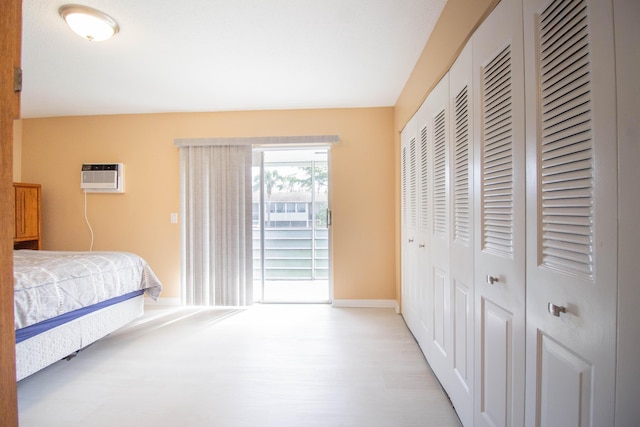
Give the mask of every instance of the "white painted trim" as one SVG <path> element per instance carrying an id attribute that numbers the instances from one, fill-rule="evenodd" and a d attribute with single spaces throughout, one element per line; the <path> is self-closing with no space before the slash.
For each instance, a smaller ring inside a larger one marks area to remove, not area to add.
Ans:
<path id="1" fill-rule="evenodd" d="M 345 308 L 392 308 L 398 313 L 400 312 L 399 305 L 396 300 L 384 299 L 334 299 L 332 303 L 332 307 Z"/>
<path id="2" fill-rule="evenodd" d="M 148 297 L 145 297 L 144 302 L 145 305 L 149 305 L 172 306 L 177 306 L 181 305 L 181 299 L 179 298 L 163 298 L 161 297 L 156 300 L 154 300 Z"/>

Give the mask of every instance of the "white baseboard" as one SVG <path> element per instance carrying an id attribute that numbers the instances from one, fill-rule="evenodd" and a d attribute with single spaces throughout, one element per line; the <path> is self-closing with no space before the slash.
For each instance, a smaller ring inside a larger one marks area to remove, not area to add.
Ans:
<path id="1" fill-rule="evenodd" d="M 396 300 L 370 299 L 334 299 L 332 303 L 332 307 L 357 308 L 393 308 L 399 314 L 399 306 Z"/>
<path id="2" fill-rule="evenodd" d="M 163 298 L 161 297 L 157 299 L 159 300 L 154 300 L 148 297 L 145 297 L 144 302 L 145 305 L 149 305 L 172 306 L 177 306 L 181 305 L 181 299 L 179 298 Z"/>

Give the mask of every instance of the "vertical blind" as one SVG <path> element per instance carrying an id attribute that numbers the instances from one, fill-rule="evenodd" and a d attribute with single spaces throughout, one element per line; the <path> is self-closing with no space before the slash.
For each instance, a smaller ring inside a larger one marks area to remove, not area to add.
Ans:
<path id="1" fill-rule="evenodd" d="M 253 297 L 252 282 L 251 190 L 251 146 L 245 145 L 230 146 L 184 146 L 180 147 L 182 228 L 181 245 L 181 276 L 182 302 L 188 305 L 221 306 L 238 306 L 251 305 Z"/>

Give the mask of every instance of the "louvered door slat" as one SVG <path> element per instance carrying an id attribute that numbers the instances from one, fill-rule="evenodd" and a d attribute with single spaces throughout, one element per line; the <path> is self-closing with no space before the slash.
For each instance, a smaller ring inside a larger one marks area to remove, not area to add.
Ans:
<path id="1" fill-rule="evenodd" d="M 576 189 L 587 189 L 591 188 L 592 184 L 591 178 L 573 179 L 564 179 L 564 176 L 560 176 L 558 180 L 543 180 L 542 185 L 550 192 L 559 192 L 572 191 Z"/>
<path id="2" fill-rule="evenodd" d="M 586 18 L 583 16 L 575 16 L 566 18 L 567 27 L 562 27 L 564 31 L 559 31 L 543 45 L 542 58 L 549 66 L 553 67 L 563 62 L 565 57 L 565 53 L 569 50 L 574 50 L 576 44 L 580 44 L 581 40 L 587 36 L 586 29 L 583 22 Z"/>
<path id="3" fill-rule="evenodd" d="M 509 163 L 505 163 L 502 159 L 502 163 L 485 168 L 485 177 L 492 180 L 485 185 L 485 189 L 489 189 L 496 185 L 505 184 L 505 183 L 509 185 L 509 188 L 511 188 L 510 179 L 509 179 L 512 175 L 512 170 Z"/>
<path id="4" fill-rule="evenodd" d="M 566 190 L 562 193 L 552 192 L 546 192 L 543 197 L 543 201 L 551 199 L 560 199 L 583 198 L 589 200 L 589 204 L 591 204 L 592 199 L 592 190 L 589 188 L 581 188 L 577 189 Z"/>
<path id="5" fill-rule="evenodd" d="M 499 87 L 508 85 L 508 81 L 507 77 L 510 72 L 510 51 L 506 49 L 495 57 L 489 66 L 485 67 L 483 78 L 485 82 L 484 87 L 486 95 L 487 104 L 490 104 L 492 99 L 493 99 L 497 96 L 501 95 L 502 91 Z"/>
<path id="6" fill-rule="evenodd" d="M 434 118 L 433 122 L 434 130 L 434 233 L 441 236 L 446 236 L 447 230 L 447 208 L 446 177 L 446 130 L 445 125 L 446 117 L 444 111 L 440 111 Z"/>
<path id="7" fill-rule="evenodd" d="M 567 146 L 573 143 L 589 142 L 591 138 L 591 133 L 589 120 L 585 120 L 579 123 L 574 123 L 574 127 L 566 129 L 561 129 L 553 133 L 547 132 L 542 135 L 545 140 L 545 143 L 541 151 L 546 153 L 558 145 L 562 145 Z M 557 144 L 559 142 L 562 144 Z"/>
<path id="8" fill-rule="evenodd" d="M 545 111 L 542 115 L 542 120 L 546 122 L 554 118 L 560 122 L 563 117 L 567 118 L 566 114 L 569 113 L 565 105 L 572 104 L 572 108 L 579 108 L 580 106 L 588 103 L 590 99 L 587 79 L 579 79 L 581 80 L 570 82 L 564 82 L 564 87 L 555 92 L 548 98 L 546 103 L 543 107 Z M 582 111 L 578 109 L 573 112 L 573 117 L 579 117 Z"/>
<path id="9" fill-rule="evenodd" d="M 553 102 L 559 98 L 563 97 L 577 87 L 583 87 L 589 83 L 589 71 L 588 62 L 584 61 L 579 68 L 579 69 L 574 72 L 570 80 L 564 79 L 557 80 L 554 82 L 545 82 L 547 83 L 542 94 L 545 100 L 545 110 L 549 109 L 549 103 Z"/>
<path id="10" fill-rule="evenodd" d="M 555 207 L 543 209 L 543 215 L 547 215 L 551 216 L 560 217 L 564 216 L 572 218 L 587 217 L 590 215 L 590 211 L 589 207 L 585 206 L 581 206 L 571 207 L 561 206 L 563 207 Z"/>
<path id="11" fill-rule="evenodd" d="M 409 146 L 409 195 L 410 201 L 409 208 L 410 212 L 409 219 L 410 229 L 415 230 L 417 223 L 417 205 L 416 201 L 417 195 L 417 178 L 416 163 L 417 159 L 416 148 L 416 142 L 415 138 L 411 138 Z"/>
<path id="12" fill-rule="evenodd" d="M 495 219 L 488 218 L 486 220 L 485 233 L 489 241 L 494 243 L 498 241 L 505 242 L 510 242 L 512 238 L 511 227 L 511 222 L 508 218 L 506 219 L 501 218 Z"/>
<path id="13" fill-rule="evenodd" d="M 564 207 L 568 208 L 577 207 L 583 207 L 590 206 L 590 198 L 580 197 L 568 198 L 564 197 L 561 199 L 544 199 L 542 205 L 543 209 L 550 208 L 557 208 Z"/>
<path id="14" fill-rule="evenodd" d="M 511 105 L 506 101 L 494 108 L 485 110 L 490 116 L 484 124 L 485 134 L 489 137 L 494 137 L 494 135 L 499 134 L 504 130 L 505 126 L 509 126 L 510 120 L 510 113 Z"/>
<path id="15" fill-rule="evenodd" d="M 581 44 L 586 39 L 587 35 L 585 30 L 580 31 L 578 34 L 567 34 L 563 35 L 567 40 L 559 40 L 566 43 L 558 49 L 548 54 L 544 59 L 548 62 L 547 68 L 555 71 L 546 77 L 546 80 L 567 74 L 565 70 L 571 69 L 573 75 L 578 67 L 582 67 L 588 54 L 587 48 Z"/>
<path id="16" fill-rule="evenodd" d="M 455 127 L 454 142 L 455 146 L 454 159 L 455 162 L 454 169 L 454 240 L 467 244 L 470 240 L 470 209 L 469 186 L 469 140 L 468 136 L 469 126 L 469 107 L 468 90 L 466 86 L 456 95 L 455 104 L 454 119 Z"/>
<path id="17" fill-rule="evenodd" d="M 510 221 L 506 220 L 488 220 L 487 225 L 485 231 L 488 236 L 496 240 L 507 241 L 511 241 L 512 235 L 510 231 Z"/>
<path id="18" fill-rule="evenodd" d="M 590 146 L 589 142 L 591 135 L 588 126 L 583 131 L 573 132 L 562 132 L 547 138 L 547 142 L 542 149 L 544 153 L 567 147 L 573 146 L 576 144 L 586 142 L 584 150 L 590 150 Z M 580 151 L 580 147 L 574 147 L 579 151 Z"/>
<path id="19" fill-rule="evenodd" d="M 581 168 L 575 167 L 575 164 L 563 165 L 559 166 L 544 174 L 542 180 L 543 185 L 561 182 L 566 182 L 580 180 L 589 180 L 587 184 L 591 184 L 590 180 L 592 176 L 590 168 Z"/>
<path id="20" fill-rule="evenodd" d="M 492 153 L 486 156 L 485 160 L 494 164 L 498 165 L 502 164 L 506 164 L 511 165 L 510 160 L 512 153 L 509 146 L 505 146 L 500 150 L 493 150 Z"/>
<path id="21" fill-rule="evenodd" d="M 567 252 L 564 256 L 568 259 L 575 262 L 586 261 L 591 258 L 591 252 L 584 252 L 585 245 L 583 244 L 570 243 L 562 240 L 554 240 L 553 244 L 547 245 L 544 251 L 545 254 L 549 254 L 561 258 L 563 252 Z"/>
<path id="22" fill-rule="evenodd" d="M 402 183 L 401 181 L 402 189 L 402 209 L 403 221 L 406 225 L 408 221 L 408 206 L 407 201 L 408 203 L 407 184 L 407 151 L 406 147 L 402 147 L 402 157 L 401 161 L 402 173 Z"/>
<path id="23" fill-rule="evenodd" d="M 581 244 L 582 245 L 591 243 L 591 236 L 579 234 L 582 232 L 582 227 L 577 226 L 572 228 L 571 226 L 565 226 L 557 229 L 549 228 L 546 233 L 544 237 L 549 239 L 553 239 L 565 242 Z"/>
<path id="24" fill-rule="evenodd" d="M 495 252 L 500 255 L 510 257 L 513 252 L 513 173 L 511 93 L 511 62 L 510 47 L 506 47 L 483 69 L 482 82 L 483 88 L 482 110 L 484 127 L 483 132 L 482 172 L 483 186 L 482 202 L 483 216 L 483 248 Z"/>
<path id="25" fill-rule="evenodd" d="M 590 154 L 591 149 L 590 134 L 586 134 L 581 134 L 579 138 L 572 137 L 567 139 L 554 139 L 550 144 L 542 146 L 541 151 L 543 155 L 544 168 L 560 165 L 558 159 L 566 159 L 565 163 L 572 163 L 592 158 Z"/>
<path id="26" fill-rule="evenodd" d="M 542 82 L 544 89 L 542 90 L 548 93 L 554 93 L 556 89 L 563 86 L 563 84 L 567 82 L 567 75 L 572 81 L 580 77 L 587 67 L 586 57 L 579 57 L 572 62 L 563 64 L 562 68 L 556 69 L 550 69 L 548 74 Z"/>
<path id="27" fill-rule="evenodd" d="M 490 135 L 494 137 L 490 138 L 492 142 L 490 146 L 485 147 L 486 156 L 489 156 L 495 152 L 500 152 L 506 149 L 511 149 L 511 144 L 510 131 L 508 126 L 503 131 L 499 138 L 495 135 Z"/>
<path id="28" fill-rule="evenodd" d="M 575 63 L 573 73 L 568 76 L 564 75 L 560 75 L 554 80 L 545 82 L 546 84 L 542 90 L 543 100 L 545 107 L 567 93 L 577 88 L 585 86 L 589 81 L 589 69 L 587 60 L 579 63 Z"/>
<path id="29" fill-rule="evenodd" d="M 557 256 L 553 256 L 555 254 L 545 253 L 545 265 L 550 268 L 557 270 L 562 271 L 570 270 L 576 273 L 587 276 L 591 274 L 591 270 L 585 267 L 585 262 L 576 262 L 569 259 L 565 257 Z"/>
<path id="30" fill-rule="evenodd" d="M 544 124 L 543 135 L 557 132 L 558 130 L 562 130 L 583 124 L 588 122 L 588 117 L 584 117 L 590 113 L 587 109 L 581 110 L 580 107 L 584 107 L 588 105 L 589 101 L 589 94 L 580 94 L 580 96 L 570 100 L 567 104 L 570 103 L 572 106 L 564 110 L 552 115 L 543 115 Z"/>
<path id="31" fill-rule="evenodd" d="M 570 1 L 559 2 L 554 5 L 545 11 L 544 15 L 544 19 L 541 23 L 541 31 L 547 34 L 547 37 L 541 40 L 541 45 L 543 50 L 547 50 L 551 47 L 557 46 L 559 38 L 570 29 L 576 26 L 577 22 L 583 19 L 584 2 L 582 0 Z"/>
<path id="32" fill-rule="evenodd" d="M 566 229 L 566 230 L 578 235 L 589 235 L 588 230 L 580 227 L 584 227 L 590 225 L 590 216 L 578 215 L 569 216 L 565 215 L 556 215 L 553 214 L 545 216 L 546 220 L 542 224 L 548 224 L 544 231 L 556 231 L 561 232 Z M 574 227 L 571 229 L 567 227 Z M 552 245 L 552 242 L 548 243 Z"/>
<path id="33" fill-rule="evenodd" d="M 425 231 L 429 229 L 429 217 L 428 213 L 429 193 L 429 175 L 428 152 L 427 127 L 422 127 L 420 134 L 420 187 L 421 191 L 420 204 L 420 208 L 421 228 Z"/>
<path id="34" fill-rule="evenodd" d="M 593 277 L 593 173 L 591 91 L 587 9 L 585 1 L 575 0 L 570 2 L 555 2 L 540 15 L 538 25 L 540 35 L 538 49 L 540 83 L 540 122 L 541 134 L 539 143 L 541 156 L 538 167 L 541 178 L 539 199 L 543 208 L 538 212 L 541 226 L 540 252 L 542 256 L 541 264 L 566 272 Z"/>
<path id="35" fill-rule="evenodd" d="M 586 267 L 592 260 L 591 254 L 578 253 L 573 251 L 568 246 L 555 248 L 547 246 L 543 252 L 543 255 L 552 259 L 552 263 L 557 267 L 559 267 L 566 263 L 576 268 L 577 265 L 583 265 L 579 270 L 583 273 L 587 272 L 590 270 Z"/>
<path id="36" fill-rule="evenodd" d="M 492 88 L 488 88 L 499 92 L 493 94 L 487 98 L 486 111 L 491 114 L 487 117 L 488 121 L 485 123 L 490 123 L 503 112 L 510 106 L 510 98 L 509 93 L 504 92 L 508 90 L 510 83 L 506 78 L 500 85 L 496 85 Z"/>

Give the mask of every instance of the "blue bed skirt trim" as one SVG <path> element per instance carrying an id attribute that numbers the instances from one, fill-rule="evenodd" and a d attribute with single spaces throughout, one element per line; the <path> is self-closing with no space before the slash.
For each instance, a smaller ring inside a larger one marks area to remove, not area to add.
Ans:
<path id="1" fill-rule="evenodd" d="M 83 316 L 90 313 L 107 307 L 143 294 L 145 290 L 138 290 L 133 292 L 104 301 L 88 307 L 81 308 L 38 323 L 15 331 L 16 339 L 16 344 L 51 329 Z"/>

